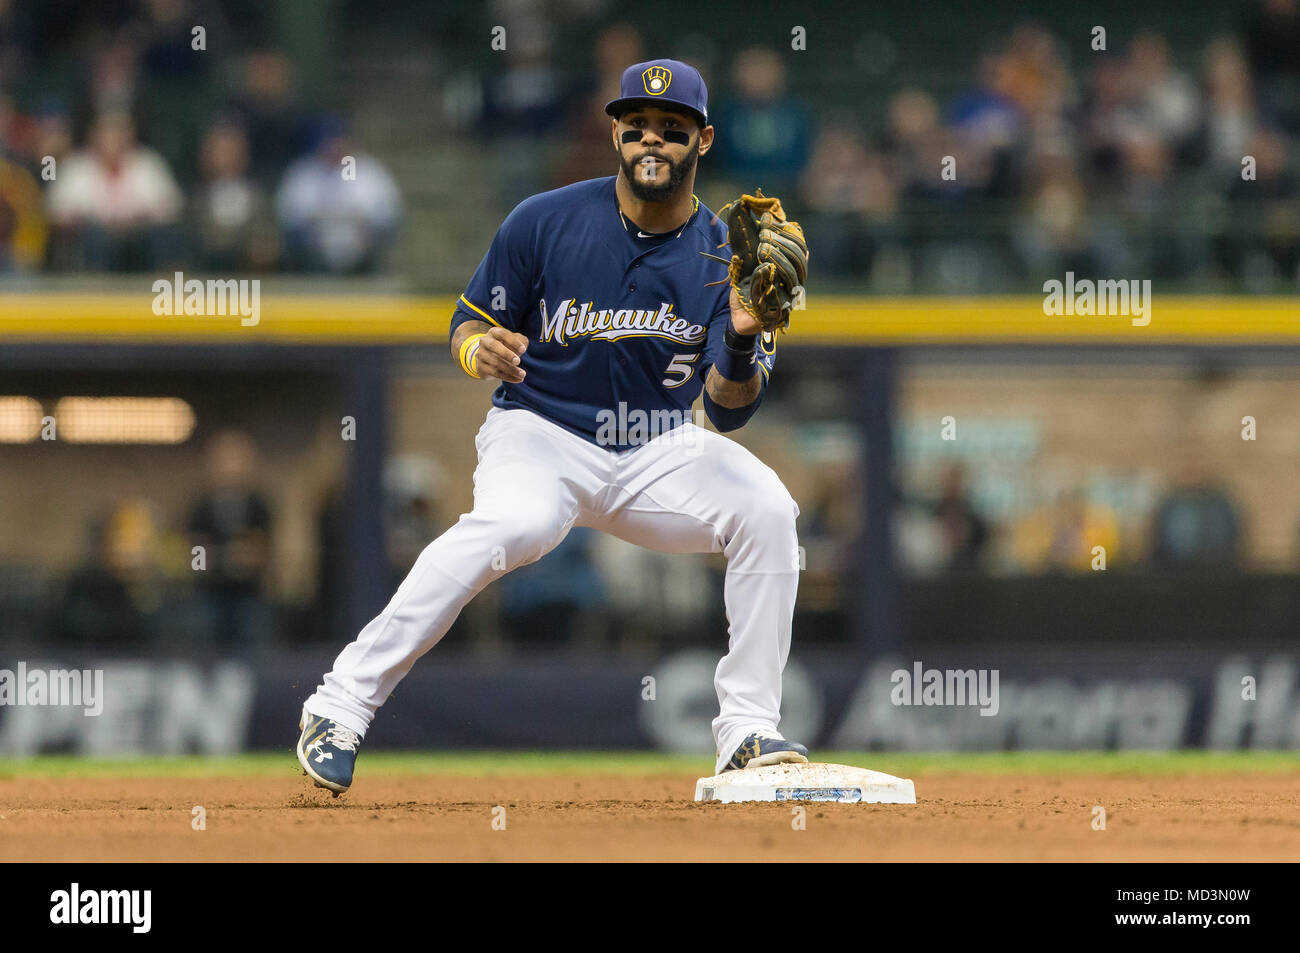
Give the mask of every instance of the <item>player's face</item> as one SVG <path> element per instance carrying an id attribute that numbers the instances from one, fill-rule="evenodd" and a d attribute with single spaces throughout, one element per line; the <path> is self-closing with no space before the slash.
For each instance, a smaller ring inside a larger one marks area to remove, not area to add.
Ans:
<path id="1" fill-rule="evenodd" d="M 693 174 L 701 149 L 702 130 L 694 117 L 681 113 L 650 107 L 625 112 L 615 123 L 615 141 L 619 151 L 621 168 L 635 196 L 643 201 L 660 202 L 669 200 L 688 179 L 693 183 Z"/>

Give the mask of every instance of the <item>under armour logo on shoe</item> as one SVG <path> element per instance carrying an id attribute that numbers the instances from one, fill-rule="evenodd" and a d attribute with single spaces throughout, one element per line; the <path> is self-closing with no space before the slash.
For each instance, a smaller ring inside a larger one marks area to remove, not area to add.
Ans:
<path id="1" fill-rule="evenodd" d="M 325 759 L 333 759 L 333 753 L 329 752 L 319 751 L 317 755 L 314 759 L 317 763 L 323 763 Z"/>

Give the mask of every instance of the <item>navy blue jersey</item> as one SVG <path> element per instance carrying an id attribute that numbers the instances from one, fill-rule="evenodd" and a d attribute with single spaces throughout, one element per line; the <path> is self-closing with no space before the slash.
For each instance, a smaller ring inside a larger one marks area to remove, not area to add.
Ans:
<path id="1" fill-rule="evenodd" d="M 524 335 L 530 343 L 520 362 L 527 374 L 521 383 L 502 383 L 492 395 L 496 407 L 530 409 L 570 431 L 614 450 L 637 444 L 620 424 L 617 437 L 610 439 L 610 419 L 637 421 L 637 414 L 662 421 L 685 421 L 723 344 L 729 313 L 729 284 L 705 285 L 725 277 L 727 267 L 700 254 L 704 251 L 725 256 L 726 227 L 700 202 L 684 228 L 661 236 L 644 236 L 619 213 L 614 176 L 577 183 L 530 197 L 515 208 L 504 221 L 458 304 L 451 325 L 452 332 L 467 319 L 484 320 Z M 758 362 L 764 391 L 774 363 L 775 343 L 770 334 L 759 341 Z"/>

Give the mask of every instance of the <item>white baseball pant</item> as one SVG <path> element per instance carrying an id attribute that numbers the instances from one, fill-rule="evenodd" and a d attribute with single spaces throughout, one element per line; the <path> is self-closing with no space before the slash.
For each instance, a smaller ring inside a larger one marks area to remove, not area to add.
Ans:
<path id="1" fill-rule="evenodd" d="M 712 725 L 720 771 L 746 736 L 756 730 L 777 738 L 783 674 L 788 655 L 798 578 L 796 523 L 798 507 L 774 471 L 736 442 L 689 422 L 632 450 L 618 452 L 597 446 L 527 410 L 492 408 L 478 434 L 473 510 L 425 548 L 387 606 L 343 651 L 305 707 L 364 735 L 376 712 L 416 661 L 444 636 L 464 606 L 488 584 L 514 568 L 536 561 L 556 546 L 574 525 L 588 526 L 665 554 L 723 552 L 727 559 L 724 596 L 729 628 L 728 650 L 717 666 L 714 679 L 720 710 Z"/>

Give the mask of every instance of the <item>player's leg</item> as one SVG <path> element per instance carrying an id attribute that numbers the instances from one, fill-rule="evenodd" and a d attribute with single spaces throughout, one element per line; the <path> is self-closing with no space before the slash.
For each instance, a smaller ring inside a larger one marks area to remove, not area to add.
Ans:
<path id="1" fill-rule="evenodd" d="M 574 436 L 570 441 L 557 440 L 552 426 L 524 410 L 493 410 L 477 437 L 479 463 L 474 475 L 474 509 L 425 548 L 387 606 L 341 653 L 315 694 L 304 703 L 307 710 L 364 735 L 376 711 L 418 659 L 442 638 L 465 605 L 490 582 L 518 566 L 533 562 L 558 545 L 575 522 L 587 494 L 601 487 L 595 477 L 584 477 L 597 450 Z"/>
<path id="2" fill-rule="evenodd" d="M 798 581 L 796 519 L 799 509 L 775 472 L 734 441 L 688 423 L 689 431 L 664 435 L 625 457 L 618 476 L 622 493 L 605 508 L 595 527 L 647 548 L 670 553 L 724 552 L 728 561 L 724 593 L 729 629 L 728 651 L 719 664 L 714 677 L 721 710 L 713 725 L 720 771 L 747 736 L 755 731 L 779 738 L 781 678 L 790 648 L 793 611 Z"/>

